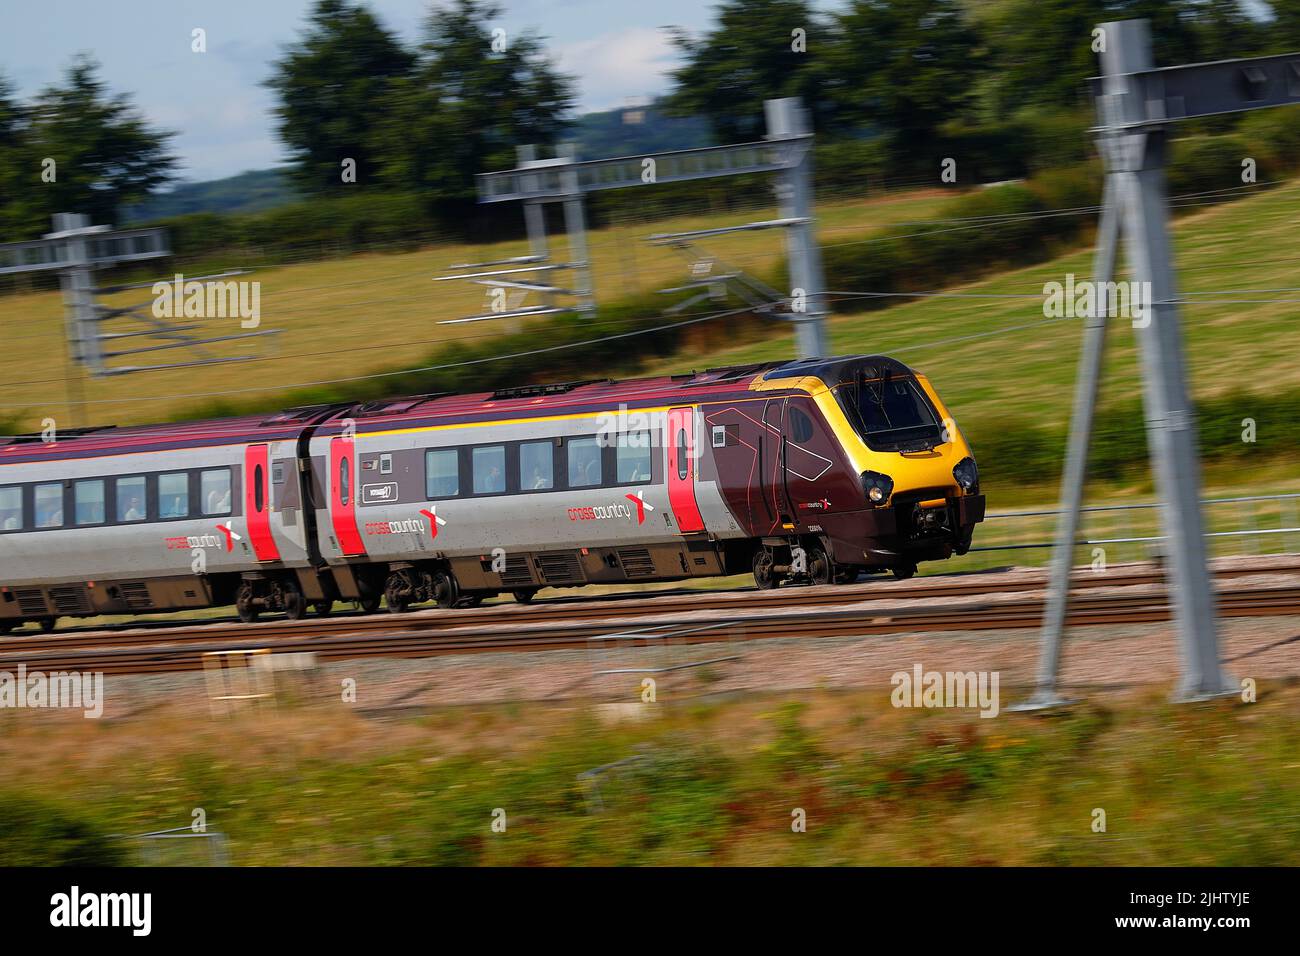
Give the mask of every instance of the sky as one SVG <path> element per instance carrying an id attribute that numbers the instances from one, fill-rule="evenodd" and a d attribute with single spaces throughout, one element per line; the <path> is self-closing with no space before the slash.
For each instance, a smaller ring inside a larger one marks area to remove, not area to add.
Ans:
<path id="1" fill-rule="evenodd" d="M 0 0 L 0 68 L 25 100 L 59 79 L 76 53 L 89 52 L 101 63 L 101 75 L 114 92 L 128 92 L 151 124 L 177 132 L 170 145 L 182 161 L 181 178 L 197 182 L 277 165 L 285 159 L 274 134 L 272 93 L 261 86 L 280 50 L 295 41 L 312 5 L 310 0 L 45 0 L 35 3 Z M 575 77 L 578 112 L 604 110 L 665 92 L 676 55 L 662 26 L 675 25 L 699 32 L 712 22 L 711 4 L 696 0 L 500 0 L 501 13 L 489 26 L 506 28 L 508 37 L 528 30 L 542 35 L 559 69 Z M 383 23 L 410 43 L 418 38 L 431 0 L 368 0 Z M 191 33 L 198 26 L 206 31 L 207 53 L 191 53 Z"/>

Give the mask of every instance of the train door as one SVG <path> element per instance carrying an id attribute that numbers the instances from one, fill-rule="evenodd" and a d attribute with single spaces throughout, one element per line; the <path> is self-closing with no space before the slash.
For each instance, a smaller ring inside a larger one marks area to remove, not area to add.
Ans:
<path id="1" fill-rule="evenodd" d="M 333 530 L 340 549 L 345 556 L 365 555 L 365 550 L 356 519 L 356 497 L 359 486 L 355 464 L 356 459 L 353 439 L 343 437 L 333 437 L 330 444 L 329 465 L 329 485 L 330 489 L 329 508 Z"/>
<path id="2" fill-rule="evenodd" d="M 670 504 L 680 532 L 695 532 L 704 530 L 704 525 L 695 494 L 695 483 L 698 473 L 697 449 L 694 428 L 694 416 L 692 407 L 678 407 L 669 409 L 667 417 L 667 479 Z"/>
<path id="3" fill-rule="evenodd" d="M 281 558 L 270 527 L 271 491 L 271 479 L 269 461 L 269 449 L 265 443 L 246 446 L 243 482 L 245 500 L 244 507 L 250 541 L 258 561 L 276 561 Z"/>
<path id="4" fill-rule="evenodd" d="M 779 520 L 788 523 L 791 512 L 788 501 L 788 491 L 786 485 L 787 449 L 785 430 L 788 400 L 783 397 L 767 401 L 764 406 L 760 454 L 760 489 L 763 511 L 762 517 L 770 524 Z"/>

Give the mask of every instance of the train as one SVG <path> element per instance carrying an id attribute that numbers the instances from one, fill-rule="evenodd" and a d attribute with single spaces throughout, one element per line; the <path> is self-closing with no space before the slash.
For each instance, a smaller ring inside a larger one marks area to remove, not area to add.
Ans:
<path id="1" fill-rule="evenodd" d="M 603 379 L 291 408 L 278 413 L 153 426 L 109 426 L 0 438 L 0 634 L 29 623 L 51 631 L 59 619 L 232 606 L 246 623 L 265 613 L 328 615 L 338 601 L 399 613 L 421 603 L 463 608 L 504 593 L 526 603 L 542 588 L 650 582 L 751 572 L 758 588 L 852 582 L 865 572 L 911 577 L 919 563 L 966 553 L 985 503 L 974 455 L 927 377 L 885 355 L 860 355 L 723 367 L 688 374 L 624 380 Z"/>

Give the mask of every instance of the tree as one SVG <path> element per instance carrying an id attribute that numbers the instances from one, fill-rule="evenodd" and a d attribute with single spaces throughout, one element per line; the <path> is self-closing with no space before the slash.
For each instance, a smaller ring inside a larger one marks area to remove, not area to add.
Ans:
<path id="1" fill-rule="evenodd" d="M 1273 14 L 1273 21 L 1268 32 L 1271 48 L 1277 52 L 1287 52 L 1300 49 L 1300 0 L 1268 0 Z"/>
<path id="2" fill-rule="evenodd" d="M 394 83 L 384 103 L 378 140 L 382 145 L 379 177 L 387 187 L 428 191 L 439 200 L 455 204 L 473 202 L 476 195 L 475 174 L 516 165 L 516 144 L 554 145 L 565 132 L 572 107 L 571 80 L 553 69 L 540 39 L 532 35 L 511 37 L 488 26 L 499 12 L 495 6 L 470 0 L 460 0 L 451 8 L 434 10 L 427 21 L 425 37 L 412 75 Z"/>
<path id="3" fill-rule="evenodd" d="M 923 148 L 942 124 L 962 117 L 971 102 L 975 82 L 981 71 L 981 41 L 956 0 L 856 0 L 836 18 L 836 34 L 825 73 L 832 78 L 822 85 L 836 101 L 840 122 L 855 125 L 874 125 L 886 133 L 900 152 L 906 154 Z"/>
<path id="4" fill-rule="evenodd" d="M 22 171 L 20 180 L 31 185 L 21 215 L 29 232 L 40 227 L 48 228 L 50 213 L 64 211 L 88 214 L 95 223 L 113 223 L 120 205 L 140 199 L 172 179 L 177 161 L 164 144 L 171 132 L 151 128 L 135 109 L 128 95 L 110 96 L 97 76 L 98 64 L 84 55 L 74 60 L 63 83 L 42 90 L 31 107 L 14 114 L 0 92 L 0 113 L 10 110 L 8 122 L 19 130 L 17 150 Z M 41 177 L 48 167 L 52 176 Z"/>
<path id="5" fill-rule="evenodd" d="M 1174 65 L 1246 53 L 1213 53 L 1233 31 L 1244 37 L 1248 28 L 1230 8 L 1238 8 L 1236 0 L 1007 0 L 988 10 L 983 25 L 991 47 L 991 62 L 997 73 L 991 108 L 1003 115 L 1034 107 L 1092 109 L 1088 80 L 1100 73 L 1099 55 L 1094 48 L 1093 29 L 1105 22 L 1141 18 L 1149 20 L 1156 65 Z M 1218 17 L 1218 27 L 1210 22 Z"/>
<path id="6" fill-rule="evenodd" d="M 27 148 L 29 118 L 24 107 L 16 98 L 14 88 L 4 75 L 0 73 L 0 237 L 26 237 L 33 232 L 31 227 L 33 218 L 30 209 L 30 199 L 35 187 L 35 179 Z"/>
<path id="7" fill-rule="evenodd" d="M 716 28 L 697 38 L 680 29 L 674 30 L 673 41 L 683 54 L 686 62 L 673 73 L 674 87 L 666 103 L 674 115 L 700 115 L 708 119 L 719 142 L 753 141 L 765 134 L 764 99 L 799 95 L 814 112 L 815 125 L 828 118 L 821 108 L 829 103 L 819 93 L 816 63 L 825 53 L 830 39 L 825 23 L 804 0 L 725 0 L 718 8 Z"/>
<path id="8" fill-rule="evenodd" d="M 318 0 L 310 18 L 310 26 L 297 44 L 286 51 L 266 84 L 280 99 L 275 109 L 279 137 L 289 150 L 296 184 L 305 192 L 319 195 L 333 192 L 342 182 L 344 160 L 355 161 L 357 184 L 369 182 L 382 161 L 377 146 L 382 106 L 396 83 L 410 75 L 415 58 L 364 6 L 344 0 Z"/>

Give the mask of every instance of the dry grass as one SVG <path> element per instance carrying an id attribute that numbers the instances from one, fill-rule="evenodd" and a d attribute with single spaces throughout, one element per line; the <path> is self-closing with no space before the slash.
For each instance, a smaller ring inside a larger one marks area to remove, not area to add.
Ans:
<path id="1" fill-rule="evenodd" d="M 444 343 L 499 335 L 502 322 L 441 326 L 436 321 L 488 312 L 487 288 L 466 282 L 433 283 L 432 279 L 457 262 L 486 261 L 527 253 L 525 242 L 480 245 L 433 245 L 414 252 L 357 254 L 340 259 L 265 268 L 247 278 L 261 282 L 261 328 L 282 330 L 275 336 L 216 346 L 217 354 L 253 354 L 258 361 L 203 369 L 172 370 L 86 381 L 86 398 L 93 401 L 83 423 L 133 423 L 163 420 L 197 394 L 271 384 L 278 387 L 418 366 Z M 0 297 L 0 334 L 12 373 L 0 386 L 0 420 L 21 414 L 24 427 L 38 429 L 44 416 L 75 423 L 78 417 L 64 404 L 67 397 L 62 298 L 56 291 Z M 685 259 L 671 249 L 642 242 L 648 234 L 712 228 L 776 216 L 775 208 L 760 207 L 748 212 L 686 216 L 663 221 L 622 223 L 592 233 L 589 244 L 595 269 L 595 286 L 602 301 L 613 301 L 680 284 L 688 277 Z M 824 241 L 860 234 L 896 222 L 930 217 L 953 194 L 939 190 L 922 190 L 875 199 L 844 200 L 819 209 L 819 229 Z M 712 237 L 701 244 L 708 252 L 759 276 L 777 268 L 783 255 L 779 230 Z M 148 289 L 104 297 L 104 303 L 115 306 L 152 301 Z M 114 361 L 150 364 L 179 360 L 179 350 Z M 239 332 L 235 320 L 208 320 L 213 335 Z M 554 258 L 568 261 L 563 236 L 554 238 Z M 534 293 L 524 304 L 540 302 Z"/>
<path id="2" fill-rule="evenodd" d="M 419 719 L 374 721 L 328 706 L 222 721 L 168 711 L 112 722 L 49 719 L 51 715 L 5 715 L 0 757 L 15 772 L 8 793 L 46 800 L 111 832 L 138 832 L 188 823 L 193 807 L 204 807 L 210 827 L 227 834 L 236 864 L 690 864 L 1277 864 L 1296 863 L 1299 739 L 1291 714 L 1300 699 L 1296 686 L 1271 686 L 1257 704 L 1174 707 L 1156 687 L 1099 699 L 1055 720 L 1013 715 L 983 721 L 970 712 L 893 710 L 880 689 L 747 695 L 722 703 L 663 706 L 654 720 L 603 726 L 582 709 L 533 704 L 450 709 Z M 601 777 L 599 808 L 577 774 L 636 753 L 644 761 Z M 494 806 L 509 814 L 506 835 L 489 830 Z M 792 809 L 807 812 L 808 833 L 790 831 Z M 1107 833 L 1092 833 L 1092 811 L 1107 810 Z"/>

